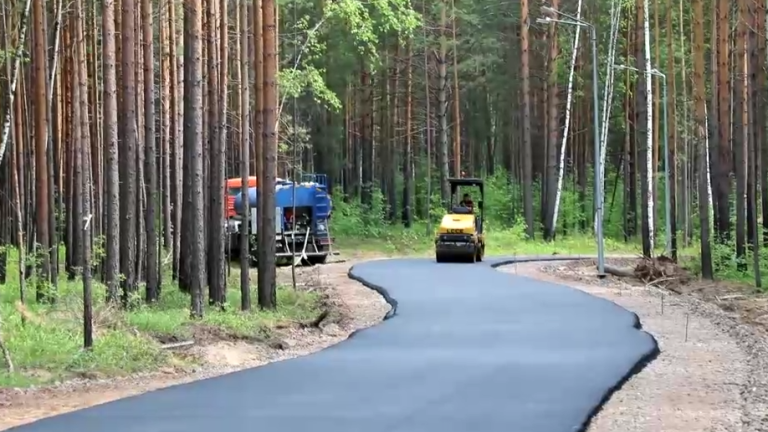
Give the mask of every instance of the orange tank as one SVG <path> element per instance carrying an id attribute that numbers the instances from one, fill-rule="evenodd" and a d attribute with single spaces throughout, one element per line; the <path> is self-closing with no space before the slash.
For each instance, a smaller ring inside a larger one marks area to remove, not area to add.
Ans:
<path id="1" fill-rule="evenodd" d="M 234 205 L 236 197 L 242 192 L 242 178 L 236 178 L 228 179 L 226 183 L 227 195 L 227 210 L 226 208 L 227 218 L 231 218 L 237 215 L 236 213 Z M 249 189 L 257 186 L 257 177 L 251 176 L 248 180 L 247 188 Z"/>

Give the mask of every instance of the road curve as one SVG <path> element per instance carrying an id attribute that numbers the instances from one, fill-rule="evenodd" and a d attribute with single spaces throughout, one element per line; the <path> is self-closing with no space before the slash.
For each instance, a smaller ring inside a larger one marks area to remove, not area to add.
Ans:
<path id="1" fill-rule="evenodd" d="M 494 259 L 482 264 L 438 264 L 428 259 L 398 259 L 373 261 L 355 265 L 349 276 L 381 292 L 394 307 L 386 323 L 357 333 L 349 340 L 315 354 L 192 383 L 171 387 L 10 429 L 19 432 L 233 432 L 261 430 L 272 432 L 569 432 L 583 430 L 591 416 L 616 387 L 659 353 L 655 339 L 640 329 L 637 316 L 612 303 L 563 286 L 500 273 L 491 268 L 502 263 L 531 259 Z"/>

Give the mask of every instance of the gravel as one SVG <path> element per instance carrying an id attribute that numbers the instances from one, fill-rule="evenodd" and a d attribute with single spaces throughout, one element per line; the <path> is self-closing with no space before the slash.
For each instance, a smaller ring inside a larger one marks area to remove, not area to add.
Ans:
<path id="1" fill-rule="evenodd" d="M 730 313 L 692 296 L 680 296 L 655 288 L 610 277 L 600 281 L 596 279 L 594 266 L 584 261 L 544 265 L 533 263 L 501 267 L 501 271 L 567 285 L 613 302 L 637 314 L 644 328 L 657 339 L 661 352 L 657 359 L 632 378 L 614 394 L 589 425 L 588 432 L 671 432 L 736 431 L 753 432 L 768 431 L 768 353 L 765 334 L 751 325 L 739 321 L 737 313 Z"/>

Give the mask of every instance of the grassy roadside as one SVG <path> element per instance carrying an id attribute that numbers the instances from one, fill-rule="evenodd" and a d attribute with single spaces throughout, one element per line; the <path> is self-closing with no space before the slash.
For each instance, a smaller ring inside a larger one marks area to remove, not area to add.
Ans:
<path id="1" fill-rule="evenodd" d="M 320 312 L 323 306 L 320 294 L 278 286 L 278 311 L 260 311 L 256 307 L 250 312 L 240 312 L 239 269 L 233 267 L 228 279 L 228 306 L 223 312 L 220 308 L 207 307 L 202 322 L 189 319 L 189 298 L 172 285 L 169 276 L 165 275 L 160 302 L 151 306 L 140 306 L 127 312 L 104 303 L 104 286 L 94 286 L 94 329 L 96 341 L 93 351 L 82 351 L 82 285 L 80 281 L 67 281 L 64 276 L 59 282 L 58 299 L 55 305 L 42 305 L 35 303 L 32 288 L 27 288 L 27 305 L 20 305 L 16 260 L 12 257 L 9 261 L 8 281 L 0 287 L 0 311 L 2 336 L 14 362 L 15 373 L 0 372 L 0 387 L 25 387 L 61 381 L 74 377 L 111 377 L 151 371 L 168 366 L 186 366 L 194 363 L 193 359 L 176 355 L 162 348 L 162 343 L 192 339 L 220 340 L 235 339 L 268 341 L 274 328 L 293 322 L 313 320 Z M 26 285 L 32 287 L 34 282 L 31 278 Z M 0 367 L 4 368 L 4 362 L 0 356 Z"/>
<path id="2" fill-rule="evenodd" d="M 255 311 L 240 313 L 239 269 L 234 265 L 228 279 L 228 306 L 225 311 L 207 306 L 203 320 L 197 323 L 189 318 L 189 298 L 174 286 L 166 271 L 160 302 L 151 306 L 140 306 L 127 312 L 104 303 L 104 287 L 97 284 L 94 290 L 94 325 L 97 342 L 91 352 L 82 350 L 82 283 L 78 280 L 69 282 L 64 276 L 59 280 L 58 299 L 55 305 L 38 305 L 33 298 L 34 277 L 27 282 L 26 305 L 20 306 L 17 257 L 9 257 L 8 280 L 0 289 L 0 312 L 2 337 L 11 353 L 16 369 L 15 373 L 0 372 L 0 387 L 24 387 L 64 380 L 73 377 L 111 377 L 155 370 L 167 366 L 183 366 L 191 359 L 174 355 L 171 351 L 162 349 L 162 343 L 193 339 L 219 340 L 228 339 L 268 340 L 273 329 L 290 322 L 312 320 L 323 309 L 319 294 L 278 287 L 279 309 L 275 312 Z M 343 254 L 381 256 L 431 256 L 433 248 L 432 235 L 427 235 L 425 226 L 407 230 L 394 227 L 382 230 L 380 236 L 350 235 L 337 237 L 337 247 Z M 522 230 L 488 231 L 488 255 L 558 254 L 588 254 L 594 251 L 594 239 L 587 236 L 570 236 L 553 243 L 526 240 Z M 606 249 L 612 252 L 632 252 L 633 246 L 607 242 Z"/>
<path id="3" fill-rule="evenodd" d="M 240 313 L 239 269 L 234 265 L 228 279 L 228 306 L 225 311 L 207 306 L 204 319 L 198 322 L 189 319 L 188 297 L 171 284 L 169 275 L 165 273 L 161 299 L 157 304 L 126 311 L 108 306 L 103 300 L 104 287 L 97 285 L 94 290 L 94 323 L 97 341 L 93 352 L 82 351 L 82 286 L 80 281 L 59 280 L 59 301 L 53 306 L 35 304 L 33 291 L 34 279 L 27 282 L 27 305 L 18 304 L 19 294 L 17 259 L 12 255 L 8 261 L 8 281 L 0 287 L 0 332 L 15 362 L 16 374 L 0 371 L 0 387 L 24 387 L 64 380 L 71 377 L 110 377 L 150 371 L 169 366 L 183 366 L 195 360 L 162 349 L 162 343 L 192 339 L 218 340 L 239 339 L 268 341 L 275 328 L 291 322 L 308 321 L 318 316 L 323 305 L 319 294 L 283 287 L 278 288 L 278 310 L 274 312 L 254 311 L 246 313 Z M 337 241 L 336 247 L 343 255 L 364 258 L 368 256 L 433 256 L 433 234 L 422 224 L 408 230 L 398 227 L 388 227 L 371 232 L 336 233 Z M 575 233 L 550 243 L 526 240 L 524 229 L 513 227 L 508 229 L 487 231 L 487 256 L 511 255 L 594 254 L 596 250 L 594 237 Z M 607 254 L 640 254 L 640 244 L 618 242 L 606 238 L 605 249 Z M 684 265 L 695 271 L 697 255 L 694 249 L 680 251 Z M 742 274 L 719 273 L 722 279 L 745 280 Z M 5 366 L 0 358 L 0 368 Z"/>
<path id="4" fill-rule="evenodd" d="M 498 230 L 490 229 L 486 231 L 487 256 L 544 255 L 558 254 L 563 255 L 596 255 L 596 245 L 594 236 L 580 233 L 560 237 L 553 242 L 544 242 L 539 235 L 535 241 L 527 240 L 522 226 L 516 225 L 510 228 Z M 337 237 L 338 249 L 384 254 L 390 256 L 409 256 L 432 257 L 434 249 L 434 229 L 428 232 L 426 225 L 418 224 L 409 230 L 399 227 L 371 230 L 366 234 L 349 235 Z M 734 246 L 712 244 L 713 263 L 717 280 L 740 283 L 755 286 L 751 252 L 747 251 L 747 271 L 738 270 L 734 254 Z M 700 259 L 698 242 L 694 241 L 687 247 L 679 244 L 678 255 L 680 265 L 694 275 L 700 275 Z M 605 254 L 642 255 L 642 247 L 638 240 L 627 243 L 609 238 L 605 238 Z M 665 238 L 661 233 L 656 239 L 655 256 L 663 255 L 665 246 Z M 760 258 L 762 275 L 768 274 L 768 254 L 762 254 Z"/>
<path id="5" fill-rule="evenodd" d="M 594 237 L 581 234 L 576 234 L 560 238 L 553 242 L 547 243 L 540 239 L 532 240 L 527 240 L 524 231 L 520 228 L 514 227 L 509 229 L 499 230 L 487 230 L 486 235 L 486 256 L 516 255 L 585 254 L 596 254 L 596 245 Z M 337 237 L 337 246 L 339 250 L 352 250 L 373 253 L 381 253 L 391 256 L 433 256 L 434 246 L 434 236 L 432 232 L 428 233 L 425 225 L 418 225 L 409 230 L 398 227 L 391 228 L 370 236 L 361 235 Z M 605 253 L 614 253 L 629 254 L 641 252 L 640 244 L 618 242 L 605 238 Z"/>

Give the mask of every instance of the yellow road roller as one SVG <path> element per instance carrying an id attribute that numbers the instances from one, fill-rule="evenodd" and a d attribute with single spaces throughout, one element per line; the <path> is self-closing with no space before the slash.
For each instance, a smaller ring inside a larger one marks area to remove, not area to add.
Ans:
<path id="1" fill-rule="evenodd" d="M 450 262 L 467 262 L 472 263 L 482 261 L 485 250 L 485 244 L 483 230 L 484 212 L 483 208 L 484 190 L 484 181 L 476 178 L 449 178 L 451 193 L 449 212 L 443 217 L 435 236 L 435 255 L 437 263 Z M 476 208 L 472 199 L 471 190 L 479 189 L 480 198 Z"/>

